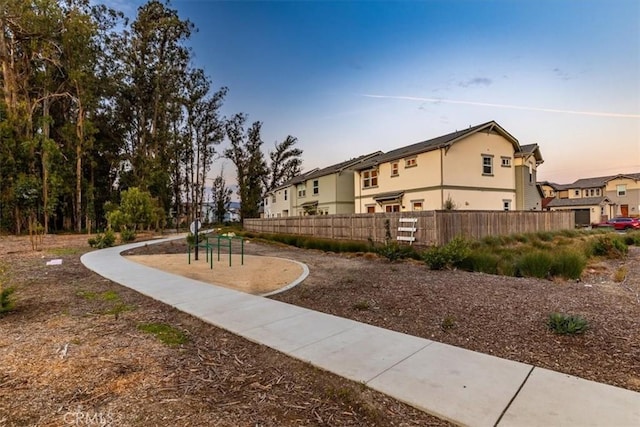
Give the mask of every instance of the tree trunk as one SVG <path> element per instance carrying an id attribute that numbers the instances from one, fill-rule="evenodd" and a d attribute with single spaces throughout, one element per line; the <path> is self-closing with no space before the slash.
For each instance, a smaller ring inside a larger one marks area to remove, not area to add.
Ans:
<path id="1" fill-rule="evenodd" d="M 84 137 L 84 112 L 82 104 L 78 97 L 78 111 L 76 129 L 77 138 L 76 153 L 76 196 L 75 215 L 76 225 L 75 223 L 76 232 L 80 233 L 82 228 L 82 152 Z"/>
<path id="2" fill-rule="evenodd" d="M 15 118 L 17 102 L 17 85 L 14 67 L 14 58 L 12 53 L 10 53 L 11 49 L 7 46 L 7 42 L 4 30 L 6 23 L 4 20 L 0 19 L 0 60 L 2 67 L 3 82 L 5 103 L 11 118 Z"/>
<path id="3" fill-rule="evenodd" d="M 42 187 L 43 209 L 43 222 L 44 234 L 48 234 L 49 204 L 49 188 L 48 184 L 49 178 L 49 169 L 48 142 L 50 134 L 50 126 L 48 118 L 49 116 L 49 100 L 45 97 L 43 104 L 43 111 L 42 115 L 43 119 L 43 138 L 41 150 L 42 150 L 41 160 L 42 164 Z"/>

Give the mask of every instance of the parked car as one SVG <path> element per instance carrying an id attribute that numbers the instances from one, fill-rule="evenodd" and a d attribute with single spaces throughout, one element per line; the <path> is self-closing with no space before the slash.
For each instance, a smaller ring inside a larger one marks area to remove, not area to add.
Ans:
<path id="1" fill-rule="evenodd" d="M 626 217 L 616 217 L 606 222 L 592 225 L 592 228 L 612 228 L 616 230 L 628 230 L 632 229 L 639 230 L 640 228 L 640 219 L 636 218 Z"/>

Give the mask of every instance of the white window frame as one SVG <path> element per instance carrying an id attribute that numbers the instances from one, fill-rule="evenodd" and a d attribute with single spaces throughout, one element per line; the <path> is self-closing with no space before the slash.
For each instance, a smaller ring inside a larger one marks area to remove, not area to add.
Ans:
<path id="1" fill-rule="evenodd" d="M 509 199 L 503 199 L 503 210 L 506 211 L 511 211 L 511 202 L 513 202 Z"/>
<path id="2" fill-rule="evenodd" d="M 384 205 L 385 211 L 387 213 L 401 212 L 401 207 L 399 203 L 392 203 Z"/>
<path id="3" fill-rule="evenodd" d="M 510 168 L 511 166 L 511 159 L 510 157 L 502 156 L 501 159 L 501 167 Z"/>
<path id="4" fill-rule="evenodd" d="M 288 197 L 288 190 L 285 189 L 284 192 L 284 201 L 287 201 Z"/>
<path id="5" fill-rule="evenodd" d="M 482 175 L 485 176 L 493 176 L 493 155 L 482 154 Z"/>
<path id="6" fill-rule="evenodd" d="M 411 201 L 412 211 L 422 211 L 424 208 L 424 201 L 422 200 L 414 200 L 416 201 Z"/>
<path id="7" fill-rule="evenodd" d="M 313 183 L 313 195 L 319 195 L 319 180 L 314 180 Z"/>
<path id="8" fill-rule="evenodd" d="M 626 184 L 621 184 L 616 186 L 616 192 L 618 197 L 625 197 L 626 195 Z"/>

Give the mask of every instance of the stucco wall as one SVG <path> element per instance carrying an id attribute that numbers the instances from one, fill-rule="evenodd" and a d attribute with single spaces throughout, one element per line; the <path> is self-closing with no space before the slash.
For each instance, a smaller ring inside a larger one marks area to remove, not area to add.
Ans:
<path id="1" fill-rule="evenodd" d="M 616 205 L 615 207 L 616 211 L 613 215 L 621 215 L 621 205 L 628 205 L 628 214 L 631 216 L 636 216 L 640 215 L 640 181 L 626 178 L 618 178 L 607 182 L 605 189 L 605 194 L 609 200 Z M 626 185 L 626 196 L 618 196 L 617 191 L 617 185 Z"/>

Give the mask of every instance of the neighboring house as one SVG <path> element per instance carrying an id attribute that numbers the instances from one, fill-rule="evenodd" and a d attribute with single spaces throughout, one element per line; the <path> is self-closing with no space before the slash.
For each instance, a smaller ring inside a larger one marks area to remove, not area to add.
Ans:
<path id="1" fill-rule="evenodd" d="M 537 185 L 537 167 L 544 162 L 541 155 L 539 146 L 536 144 L 521 145 L 519 152 L 514 153 L 514 164 L 516 176 L 516 203 L 515 210 L 542 210 L 542 201 L 545 196 L 540 186 Z"/>
<path id="2" fill-rule="evenodd" d="M 576 225 L 586 225 L 605 221 L 616 216 L 640 216 L 640 173 L 578 179 L 573 184 L 557 184 L 545 182 L 540 184 L 546 194 L 551 194 L 553 198 L 545 205 L 548 210 L 574 210 L 576 217 Z"/>
<path id="3" fill-rule="evenodd" d="M 315 169 L 300 175 L 287 182 L 281 186 L 266 194 L 264 201 L 265 218 L 293 216 L 339 214 L 347 214 L 354 213 L 354 172 L 351 168 L 363 161 L 367 160 L 374 156 L 381 154 L 381 151 L 365 155 L 321 169 Z"/>
<path id="4" fill-rule="evenodd" d="M 605 182 L 605 186 L 604 190 L 606 195 L 612 202 L 616 216 L 632 216 L 636 217 L 640 216 L 640 173 L 634 173 L 632 174 L 622 174 L 610 177 Z"/>
<path id="5" fill-rule="evenodd" d="M 355 188 L 355 213 L 393 212 L 448 209 L 453 208 L 468 210 L 496 210 L 541 209 L 541 197 L 535 179 L 538 165 L 542 163 L 539 147 L 534 144 L 521 147 L 517 139 L 495 122 L 491 121 L 480 125 L 394 150 L 374 157 L 355 166 L 356 173 Z"/>
<path id="6" fill-rule="evenodd" d="M 610 213 L 611 209 L 611 201 L 606 197 L 591 197 L 577 198 L 555 198 L 546 204 L 546 209 L 553 211 L 560 210 L 571 210 L 575 212 L 575 222 L 576 226 L 585 226 L 603 221 L 611 217 Z"/>
<path id="7" fill-rule="evenodd" d="M 236 202 L 231 202 L 228 207 L 225 213 L 223 218 L 223 222 L 240 222 L 240 203 Z M 214 204 L 206 201 L 203 205 L 204 217 L 204 223 L 213 223 L 216 221 L 215 214 L 215 208 Z"/>

